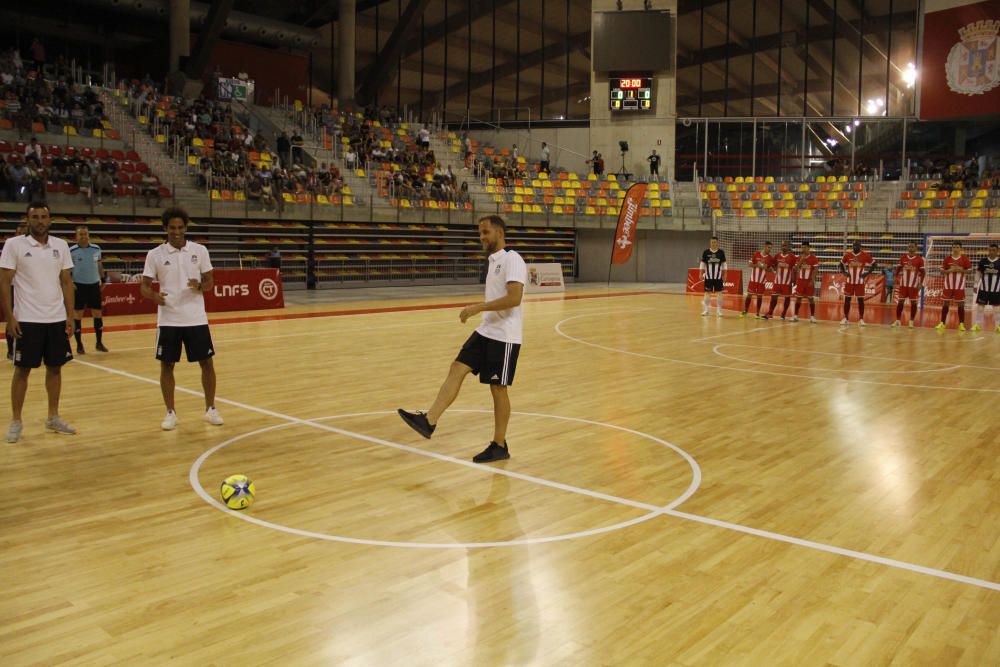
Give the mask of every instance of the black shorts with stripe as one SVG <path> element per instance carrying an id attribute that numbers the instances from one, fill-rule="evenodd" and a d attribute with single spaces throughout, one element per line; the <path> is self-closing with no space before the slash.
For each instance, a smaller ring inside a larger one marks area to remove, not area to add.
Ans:
<path id="1" fill-rule="evenodd" d="M 521 345 L 516 343 L 508 343 L 488 338 L 483 336 L 477 332 L 473 332 L 461 348 L 456 360 L 472 369 L 473 374 L 478 374 L 481 383 L 508 386 L 513 383 L 519 351 Z"/>
<path id="2" fill-rule="evenodd" d="M 722 292 L 724 288 L 723 281 L 722 279 L 705 279 L 704 284 L 704 292 Z"/>
<path id="3" fill-rule="evenodd" d="M 214 349 L 208 325 L 199 325 L 195 326 L 158 326 L 156 346 L 156 359 L 168 363 L 177 363 L 180 359 L 182 343 L 189 362 L 202 361 L 214 356 Z"/>
<path id="4" fill-rule="evenodd" d="M 14 340 L 12 349 L 14 365 L 23 368 L 37 368 L 43 363 L 49 367 L 59 367 L 73 359 L 66 329 L 66 320 L 60 322 L 50 323 L 42 323 L 20 322 L 21 337 Z"/>
<path id="5" fill-rule="evenodd" d="M 83 310 L 87 308 L 93 310 L 101 310 L 102 306 L 101 291 L 101 287 L 100 283 L 85 284 L 81 283 L 74 283 L 74 310 Z"/>
<path id="6" fill-rule="evenodd" d="M 1000 291 L 995 291 L 991 292 L 980 289 L 977 295 L 976 304 L 980 305 L 1000 306 Z"/>

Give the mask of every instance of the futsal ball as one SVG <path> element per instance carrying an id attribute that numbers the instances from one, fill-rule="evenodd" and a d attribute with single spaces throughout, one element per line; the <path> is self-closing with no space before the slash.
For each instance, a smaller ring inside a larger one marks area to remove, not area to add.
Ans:
<path id="1" fill-rule="evenodd" d="M 247 508 L 253 503 L 255 495 L 255 487 L 253 481 L 244 475 L 237 474 L 226 478 L 222 484 L 220 489 L 222 500 L 228 508 L 236 510 L 242 510 Z"/>

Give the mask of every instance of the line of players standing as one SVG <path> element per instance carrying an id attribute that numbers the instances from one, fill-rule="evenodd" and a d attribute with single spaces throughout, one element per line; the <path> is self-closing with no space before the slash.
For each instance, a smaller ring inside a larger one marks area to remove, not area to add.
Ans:
<path id="1" fill-rule="evenodd" d="M 755 318 L 768 319 L 773 318 L 780 296 L 785 297 L 780 318 L 785 321 L 794 288 L 796 302 L 791 321 L 798 321 L 798 315 L 803 299 L 809 300 L 810 322 L 815 322 L 815 282 L 819 262 L 808 241 L 803 242 L 799 256 L 792 254 L 789 241 L 782 242 L 780 254 L 772 254 L 772 245 L 769 241 L 748 261 L 751 268 L 741 319 L 748 315 L 752 301 L 756 298 Z M 972 272 L 972 264 L 959 241 L 954 241 L 950 254 L 942 263 L 943 284 L 941 320 L 936 328 L 944 331 L 951 304 L 957 307 L 960 331 L 965 331 L 965 313 L 966 275 Z M 892 326 L 899 328 L 906 300 L 910 302 L 909 328 L 913 328 L 926 271 L 924 258 L 918 254 L 916 243 L 911 242 L 894 269 L 896 287 L 896 319 Z M 840 260 L 840 271 L 847 277 L 844 286 L 844 315 L 840 325 L 848 325 L 853 299 L 858 298 L 859 326 L 865 326 L 865 278 L 877 268 L 877 263 L 858 240 Z M 977 266 L 979 275 L 972 330 L 980 332 L 984 306 L 1000 307 L 1000 250 L 997 243 L 992 243 Z M 700 264 L 701 277 L 704 282 L 704 316 L 709 314 L 712 294 L 716 295 L 717 317 L 722 315 L 723 284 L 727 265 L 725 253 L 720 247 L 718 237 L 712 237 L 709 248 L 703 252 Z M 768 271 L 774 271 L 774 286 L 768 311 L 761 316 L 762 303 L 765 292 L 765 277 Z M 996 332 L 1000 334 L 1000 320 L 996 324 Z"/>

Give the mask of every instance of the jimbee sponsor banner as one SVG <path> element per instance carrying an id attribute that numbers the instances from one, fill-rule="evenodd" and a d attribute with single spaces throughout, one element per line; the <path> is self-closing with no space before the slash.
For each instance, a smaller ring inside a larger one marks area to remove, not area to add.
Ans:
<path id="1" fill-rule="evenodd" d="M 283 308 L 283 289 L 281 279 L 277 269 L 230 270 L 216 268 L 213 272 L 214 283 L 212 291 L 205 294 L 206 312 L 218 312 Z M 106 284 L 102 291 L 102 307 L 104 316 L 156 313 L 157 307 L 153 301 L 143 298 L 140 292 L 140 282 L 123 282 Z M 158 284 L 154 282 L 154 289 L 158 289 Z"/>

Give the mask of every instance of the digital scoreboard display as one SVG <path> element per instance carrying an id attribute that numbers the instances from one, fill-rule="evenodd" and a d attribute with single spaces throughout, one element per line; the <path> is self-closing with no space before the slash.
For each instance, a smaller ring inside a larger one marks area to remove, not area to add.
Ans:
<path id="1" fill-rule="evenodd" d="M 653 99 L 652 92 L 652 77 L 614 77 L 609 80 L 610 90 L 610 111 L 651 111 Z"/>

